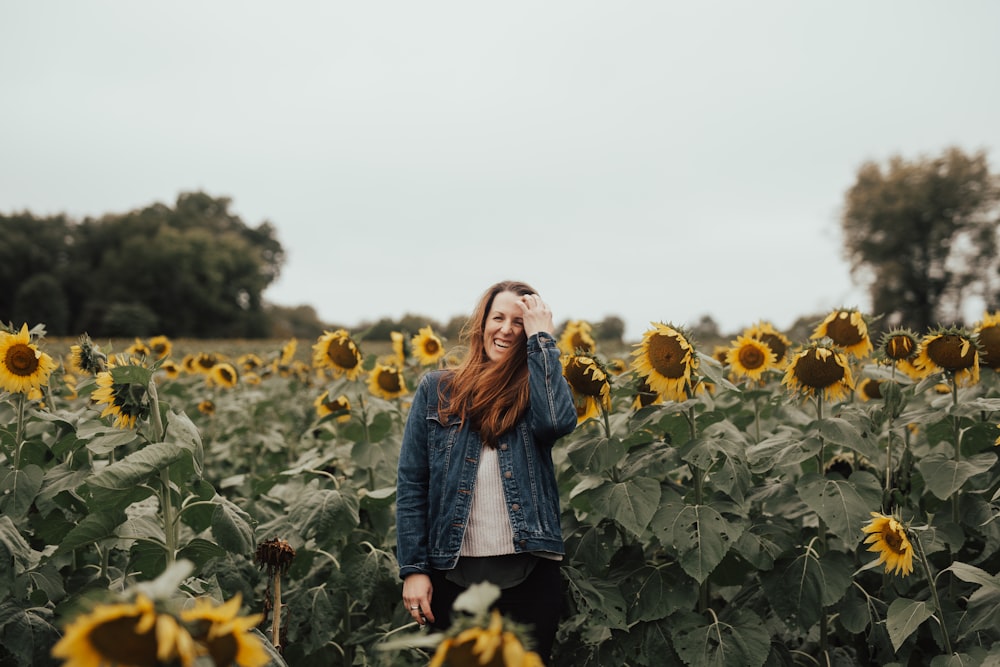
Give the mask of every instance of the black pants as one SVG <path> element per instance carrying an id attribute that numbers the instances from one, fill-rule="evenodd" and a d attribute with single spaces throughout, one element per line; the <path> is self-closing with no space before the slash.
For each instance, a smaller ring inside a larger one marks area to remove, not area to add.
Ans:
<path id="1" fill-rule="evenodd" d="M 558 561 L 539 557 L 539 562 L 525 581 L 515 586 L 501 591 L 500 597 L 494 605 L 504 616 L 531 628 L 531 650 L 537 652 L 545 663 L 549 663 L 557 629 L 563 610 L 563 586 Z M 452 607 L 455 600 L 465 589 L 445 578 L 445 573 L 433 570 L 430 577 L 433 588 L 431 607 L 436 620 L 432 627 L 437 630 L 446 630 L 451 624 Z"/>

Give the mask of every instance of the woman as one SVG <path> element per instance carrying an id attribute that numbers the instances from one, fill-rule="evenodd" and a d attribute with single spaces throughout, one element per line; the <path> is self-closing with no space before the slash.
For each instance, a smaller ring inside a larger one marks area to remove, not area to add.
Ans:
<path id="1" fill-rule="evenodd" d="M 562 589 L 559 562 L 564 554 L 560 522 L 559 497 L 551 454 L 553 443 L 574 429 L 577 417 L 570 389 L 562 373 L 550 309 L 529 285 L 505 280 L 486 290 L 462 333 L 469 354 L 456 369 L 428 372 L 420 381 L 407 419 L 399 460 L 397 486 L 397 554 L 403 586 L 403 600 L 414 619 L 444 630 L 450 626 L 452 602 L 470 585 L 487 579 L 502 589 L 496 608 L 511 619 L 532 627 L 535 652 L 548 662 L 562 609 Z"/>

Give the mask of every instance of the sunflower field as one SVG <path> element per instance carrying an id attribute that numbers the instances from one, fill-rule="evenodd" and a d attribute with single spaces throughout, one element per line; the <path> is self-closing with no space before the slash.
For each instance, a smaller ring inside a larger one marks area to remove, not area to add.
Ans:
<path id="1" fill-rule="evenodd" d="M 972 327 L 947 327 L 918 333 L 901 328 L 871 337 L 872 316 L 840 308 L 818 323 L 809 340 L 792 341 L 766 321 L 707 351 L 681 327 L 654 322 L 634 347 L 600 350 L 586 321 L 571 321 L 558 333 L 564 372 L 577 400 L 579 426 L 554 449 L 567 554 L 562 566 L 566 607 L 552 662 L 575 667 L 665 665 L 1000 665 L 1000 471 L 995 448 L 1000 440 L 1000 313 L 987 313 Z M 397 334 L 380 350 L 344 330 L 328 331 L 314 341 L 272 341 L 239 353 L 222 342 L 180 355 L 180 342 L 161 337 L 100 346 L 87 336 L 63 342 L 46 339 L 44 324 L 0 326 L 0 665 L 243 665 L 540 665 L 517 627 L 483 613 L 438 636 L 418 629 L 403 606 L 395 556 L 394 500 L 396 463 L 410 394 L 424 371 L 451 363 L 462 351 L 429 328 Z"/>

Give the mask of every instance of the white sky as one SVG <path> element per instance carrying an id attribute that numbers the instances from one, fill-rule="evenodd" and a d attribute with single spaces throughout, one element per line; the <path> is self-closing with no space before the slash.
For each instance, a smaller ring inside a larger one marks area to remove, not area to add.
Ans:
<path id="1" fill-rule="evenodd" d="M 1000 1 L 884 1 L 508 1 L 270 2 L 239 0 L 153 2 L 49 0 L 0 3 L 0 212 L 65 213 L 77 218 L 127 212 L 195 189 L 234 200 L 232 208 L 249 226 L 271 221 L 288 255 L 281 277 L 264 295 L 275 304 L 311 304 L 325 321 L 348 324 L 413 313 L 441 320 L 468 313 L 486 286 L 504 277 L 529 281 L 551 304 L 557 321 L 622 316 L 633 339 L 654 320 L 687 326 L 710 314 L 727 333 L 765 319 L 784 329 L 797 319 L 844 305 L 868 308 L 866 294 L 853 286 L 842 253 L 838 214 L 862 161 L 936 154 L 953 144 L 969 152 L 985 148 L 996 172 L 1000 138 Z"/>

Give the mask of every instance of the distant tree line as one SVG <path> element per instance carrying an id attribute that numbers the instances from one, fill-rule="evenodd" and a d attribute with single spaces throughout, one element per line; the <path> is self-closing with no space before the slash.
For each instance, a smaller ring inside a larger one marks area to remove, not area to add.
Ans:
<path id="1" fill-rule="evenodd" d="M 180 193 L 173 207 L 158 203 L 131 212 L 75 221 L 63 215 L 37 217 L 28 212 L 0 215 L 0 323 L 45 323 L 49 335 L 89 335 L 97 337 L 167 336 L 203 338 L 312 338 L 331 328 L 348 328 L 370 340 L 389 340 L 392 330 L 413 333 L 428 324 L 448 339 L 456 342 L 465 318 L 441 322 L 411 314 L 348 326 L 321 321 L 312 305 L 284 306 L 266 303 L 262 294 L 279 275 L 286 256 L 271 222 L 250 226 L 229 210 L 231 200 L 198 192 Z M 870 313 L 881 316 L 873 330 L 903 325 L 920 332 L 939 324 L 962 324 L 962 309 L 969 298 L 978 298 L 989 311 L 1000 307 L 1000 260 L 997 250 L 1000 221 L 1000 177 L 990 172 L 984 151 L 969 155 L 954 147 L 939 155 L 908 160 L 895 155 L 884 165 L 869 161 L 860 166 L 855 183 L 847 190 L 841 218 L 844 249 L 856 283 L 866 287 L 871 299 Z M 612 316 L 592 324 L 597 340 L 621 341 L 626 327 L 620 318 Z M 696 326 L 708 338 L 721 337 L 709 316 Z M 800 252 L 822 252 L 805 246 Z"/>

